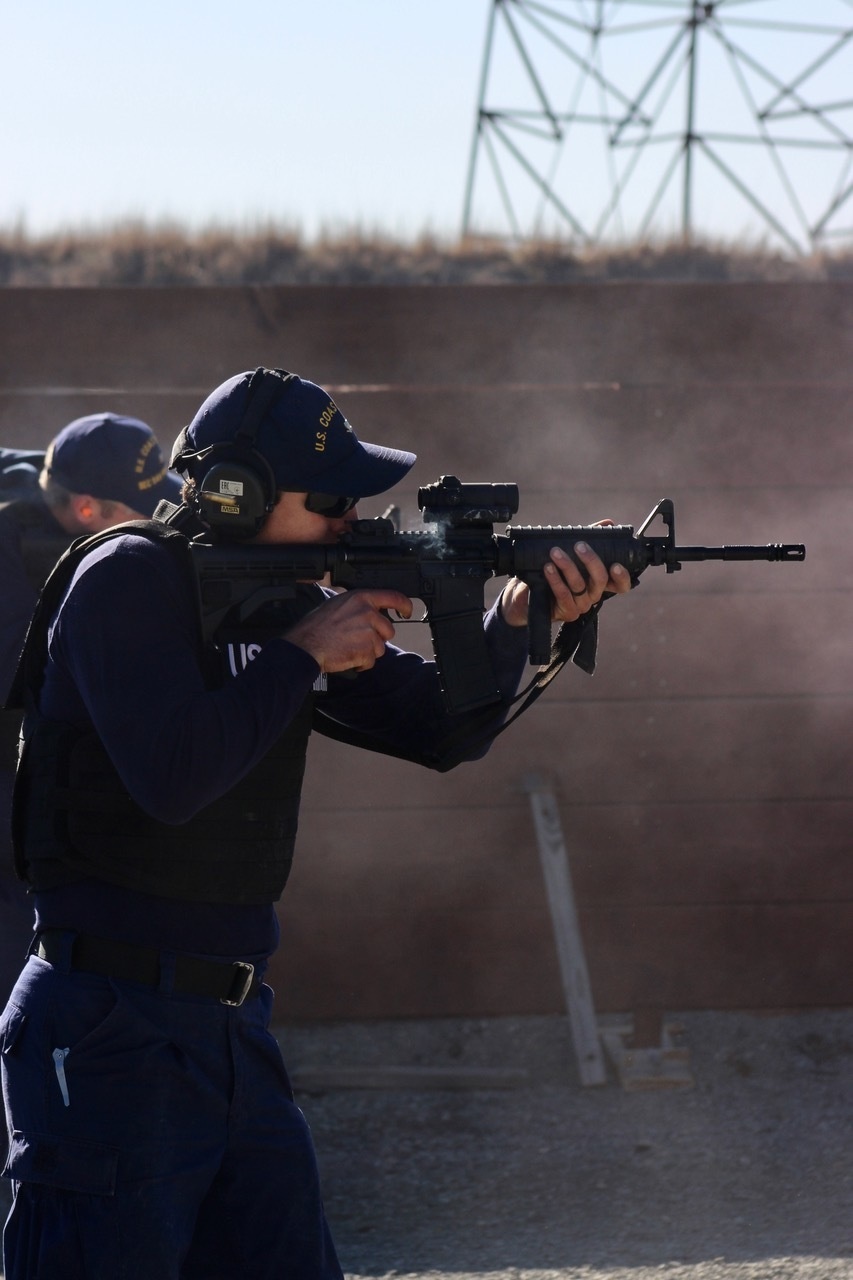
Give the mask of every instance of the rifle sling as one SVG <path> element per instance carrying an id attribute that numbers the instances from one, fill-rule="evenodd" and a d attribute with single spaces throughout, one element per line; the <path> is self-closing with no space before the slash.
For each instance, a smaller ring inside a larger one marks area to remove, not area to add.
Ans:
<path id="1" fill-rule="evenodd" d="M 576 621 L 562 624 L 554 640 L 548 664 L 539 668 L 533 678 L 507 705 L 507 709 L 517 707 L 512 715 L 498 725 L 494 723 L 496 711 L 492 705 L 466 718 L 466 722 L 448 733 L 434 753 L 428 756 L 387 745 L 379 738 L 356 731 L 326 716 L 315 726 L 323 735 L 346 744 L 376 750 L 389 756 L 428 766 L 440 772 L 448 771 L 471 756 L 472 751 L 492 741 L 533 704 L 568 662 L 572 662 L 590 675 L 594 673 L 596 661 L 598 614 L 603 600 Z"/>

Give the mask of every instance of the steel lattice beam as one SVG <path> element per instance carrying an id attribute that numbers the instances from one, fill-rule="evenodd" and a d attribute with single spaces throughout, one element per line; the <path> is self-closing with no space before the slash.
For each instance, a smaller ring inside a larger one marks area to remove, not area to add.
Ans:
<path id="1" fill-rule="evenodd" d="M 581 246 L 641 236 L 725 237 L 725 219 L 742 218 L 741 232 L 801 254 L 853 233 L 844 222 L 853 194 L 853 53 L 853 0 L 822 0 L 813 21 L 796 0 L 492 0 L 463 212 L 463 234 L 500 234 L 517 241 L 545 234 L 562 234 Z"/>

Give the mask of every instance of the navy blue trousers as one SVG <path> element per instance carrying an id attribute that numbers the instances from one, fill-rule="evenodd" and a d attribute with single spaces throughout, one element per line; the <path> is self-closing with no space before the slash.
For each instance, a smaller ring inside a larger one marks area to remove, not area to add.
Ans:
<path id="1" fill-rule="evenodd" d="M 294 1102 L 279 1048 L 268 1028 L 272 994 L 268 986 L 239 1008 L 76 972 L 30 957 L 0 1021 L 0 1049 L 10 1149 L 5 1176 L 13 1178 L 14 1204 L 3 1235 L 6 1280 L 256 1280 L 343 1280 L 324 1215 L 314 1149 L 306 1121 Z"/>

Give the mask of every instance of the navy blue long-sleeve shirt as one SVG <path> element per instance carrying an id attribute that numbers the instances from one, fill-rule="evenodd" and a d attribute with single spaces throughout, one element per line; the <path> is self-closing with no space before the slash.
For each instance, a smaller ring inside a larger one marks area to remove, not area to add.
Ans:
<path id="1" fill-rule="evenodd" d="M 198 659 L 196 605 L 177 559 L 157 543 L 127 533 L 90 553 L 79 567 L 50 628 L 47 666 L 40 699 L 41 712 L 48 718 L 96 730 L 131 797 L 159 821 L 178 825 L 234 786 L 268 752 L 317 682 L 320 669 L 311 655 L 279 636 L 250 647 L 255 656 L 215 689 L 208 688 Z M 170 949 L 262 961 L 278 944 L 274 906 L 197 904 L 155 898 L 89 880 L 36 894 L 37 927 L 74 929 Z M 390 645 L 372 669 L 353 677 L 329 676 L 327 690 L 316 694 L 315 727 L 322 733 L 326 716 L 394 751 L 428 755 L 461 718 L 448 716 L 442 705 L 434 663 Z M 507 705 L 516 690 L 526 657 L 526 629 L 508 627 L 496 605 L 485 618 L 486 639 L 500 690 Z"/>

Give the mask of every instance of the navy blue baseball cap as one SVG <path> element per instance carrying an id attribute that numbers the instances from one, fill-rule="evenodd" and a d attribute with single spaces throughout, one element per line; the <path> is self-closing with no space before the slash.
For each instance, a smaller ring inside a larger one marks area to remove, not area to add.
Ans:
<path id="1" fill-rule="evenodd" d="M 360 441 L 329 393 L 313 382 L 273 369 L 264 375 L 282 381 L 280 392 L 261 416 L 253 436 L 253 447 L 271 467 L 278 490 L 316 492 L 360 498 L 376 495 L 394 486 L 407 474 L 417 457 L 411 453 Z M 170 465 L 199 481 L 216 457 L 216 446 L 234 442 L 246 419 L 249 384 L 255 371 L 247 371 L 227 379 L 209 395 L 176 442 Z"/>
<path id="2" fill-rule="evenodd" d="M 152 429 L 141 420 L 111 413 L 99 413 L 76 419 L 63 428 L 47 448 L 44 465 L 50 479 L 71 492 L 122 503 L 142 516 L 151 516 L 161 499 L 178 502 L 182 483 L 179 477 L 168 471 L 161 447 Z"/>

